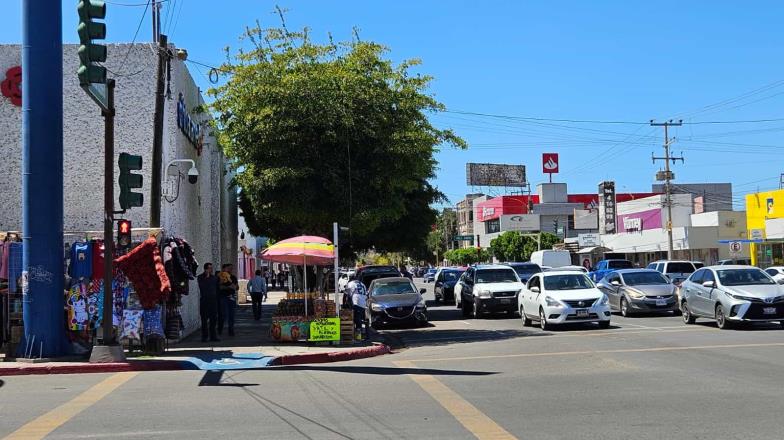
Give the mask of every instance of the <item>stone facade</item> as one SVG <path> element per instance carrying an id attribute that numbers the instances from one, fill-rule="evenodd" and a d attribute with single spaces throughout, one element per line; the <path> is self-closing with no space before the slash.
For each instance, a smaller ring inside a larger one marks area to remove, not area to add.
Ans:
<path id="1" fill-rule="evenodd" d="M 206 122 L 208 114 L 197 114 L 193 109 L 203 103 L 203 99 L 184 62 L 174 59 L 171 64 L 170 94 L 165 102 L 163 140 L 163 165 L 174 159 L 193 159 L 200 174 L 197 184 L 189 184 L 185 176 L 190 165 L 180 164 L 172 177 L 164 168 L 163 181 L 180 179 L 178 197 L 161 200 L 161 225 L 167 234 L 183 237 L 193 245 L 200 263 L 210 261 L 216 265 L 236 260 L 237 226 L 236 189 L 229 185 L 232 175 L 228 163 L 216 141 L 205 127 L 204 144 L 201 155 L 177 126 L 177 97 L 182 93 L 188 114 L 197 122 Z M 65 45 L 63 77 L 64 99 L 64 228 L 66 232 L 103 231 L 103 136 L 104 124 L 98 107 L 79 86 L 76 72 L 79 62 L 76 45 Z M 149 43 L 109 45 L 106 65 L 112 77 L 116 77 L 115 155 L 125 152 L 143 157 L 144 206 L 129 210 L 123 217 L 132 221 L 135 229 L 149 226 L 154 102 L 157 59 L 154 46 Z M 22 111 L 0 95 L 0 153 L 4 158 L 4 171 L 0 175 L 0 231 L 21 230 L 22 132 Z M 191 286 L 191 295 L 183 298 L 183 316 L 187 334 L 199 327 L 198 290 L 194 281 Z M 21 64 L 21 46 L 0 44 L 0 81 L 8 68 Z M 115 185 L 115 209 L 119 209 L 119 188 Z M 82 234 L 64 236 L 67 243 L 77 240 Z M 115 176 L 120 175 L 115 156 Z"/>

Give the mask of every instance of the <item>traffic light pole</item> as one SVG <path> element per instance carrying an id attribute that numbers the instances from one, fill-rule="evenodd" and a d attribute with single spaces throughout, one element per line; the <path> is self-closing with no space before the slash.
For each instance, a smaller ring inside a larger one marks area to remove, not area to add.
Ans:
<path id="1" fill-rule="evenodd" d="M 114 244 L 113 232 L 114 218 L 114 128 L 115 108 L 114 101 L 115 79 L 107 79 L 107 103 L 108 110 L 102 112 L 105 120 L 104 195 L 104 273 L 102 332 L 103 336 L 101 343 L 94 346 L 90 358 L 90 362 L 116 362 L 125 360 L 124 353 L 114 334 L 113 323 L 113 291 L 112 287 Z"/>

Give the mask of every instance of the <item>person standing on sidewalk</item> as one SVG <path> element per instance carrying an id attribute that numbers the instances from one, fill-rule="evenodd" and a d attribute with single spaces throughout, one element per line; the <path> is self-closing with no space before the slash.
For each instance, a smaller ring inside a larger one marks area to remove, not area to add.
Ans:
<path id="1" fill-rule="evenodd" d="M 219 314 L 217 328 L 218 326 L 218 334 L 222 336 L 225 321 L 226 325 L 227 323 L 229 336 L 234 336 L 234 323 L 237 293 L 239 289 L 238 280 L 233 272 L 233 264 L 227 263 L 222 265 L 222 271 L 218 274 L 219 282 L 219 297 L 221 313 Z"/>
<path id="2" fill-rule="evenodd" d="M 270 278 L 271 280 L 271 289 L 274 290 L 275 290 L 277 281 L 276 272 L 273 270 L 271 270 Z"/>
<path id="3" fill-rule="evenodd" d="M 197 279 L 200 295 L 200 309 L 202 342 L 207 342 L 209 336 L 209 341 L 219 341 L 216 334 L 216 322 L 218 315 L 219 300 L 218 299 L 218 278 L 214 275 L 212 263 L 205 263 L 203 273 L 198 275 Z"/>
<path id="4" fill-rule="evenodd" d="M 255 275 L 248 283 L 248 290 L 251 296 L 252 302 L 252 308 L 254 320 L 260 320 L 262 315 L 262 302 L 267 294 L 267 290 L 266 279 L 262 275 L 262 270 L 256 270 Z"/>
<path id="5" fill-rule="evenodd" d="M 285 275 L 283 270 L 282 269 L 277 273 L 278 280 L 279 289 L 284 290 L 284 285 Z"/>
<path id="6" fill-rule="evenodd" d="M 355 279 L 348 284 L 347 291 L 351 293 L 351 299 L 354 313 L 355 335 L 356 339 L 361 340 L 362 330 L 364 321 L 365 323 L 367 302 L 367 291 L 363 283 Z M 366 335 L 369 329 L 365 329 Z"/>

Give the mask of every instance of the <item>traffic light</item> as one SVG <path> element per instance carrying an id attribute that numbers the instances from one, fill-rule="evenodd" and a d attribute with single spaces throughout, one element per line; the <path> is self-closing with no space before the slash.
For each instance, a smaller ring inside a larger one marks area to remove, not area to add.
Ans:
<path id="1" fill-rule="evenodd" d="M 79 17 L 78 33 L 80 42 L 78 52 L 80 59 L 80 65 L 77 72 L 81 86 L 86 86 L 92 83 L 106 83 L 107 69 L 95 63 L 105 63 L 107 56 L 107 49 L 105 45 L 95 43 L 91 40 L 100 40 L 106 38 L 106 23 L 93 21 L 97 19 L 104 19 L 106 14 L 106 7 L 104 2 L 99 0 L 81 0 L 77 6 Z"/>
<path id="2" fill-rule="evenodd" d="M 553 228 L 555 233 L 557 234 L 558 232 L 558 228 L 559 222 L 557 218 L 553 220 Z"/>
<path id="3" fill-rule="evenodd" d="M 143 204 L 143 194 L 134 192 L 131 190 L 143 187 L 143 175 L 131 173 L 131 171 L 142 170 L 142 157 L 137 155 L 131 155 L 127 153 L 121 153 L 119 159 L 120 177 L 119 175 L 120 195 L 119 200 L 121 209 L 125 210 L 134 207 L 141 207 Z"/>
<path id="4" fill-rule="evenodd" d="M 131 242 L 131 236 L 132 224 L 130 220 L 120 219 L 122 220 L 118 220 L 117 235 L 117 243 L 119 249 L 126 249 L 130 246 Z"/>

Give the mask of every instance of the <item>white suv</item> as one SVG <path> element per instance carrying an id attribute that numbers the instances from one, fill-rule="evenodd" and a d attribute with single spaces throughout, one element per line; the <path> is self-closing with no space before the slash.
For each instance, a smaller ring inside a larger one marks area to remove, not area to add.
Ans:
<path id="1" fill-rule="evenodd" d="M 514 313 L 517 309 L 517 296 L 524 285 L 513 268 L 505 265 L 481 265 L 468 268 L 455 286 L 456 306 L 461 309 L 464 317 L 471 316 L 478 319 L 482 314 L 500 312 Z"/>
<path id="2" fill-rule="evenodd" d="M 519 295 L 518 308 L 524 326 L 530 326 L 534 320 L 539 321 L 542 330 L 548 330 L 554 325 L 572 323 L 597 322 L 600 328 L 608 328 L 610 324 L 611 312 L 608 297 L 597 288 L 587 275 L 572 271 L 547 271 L 533 276 Z"/>

